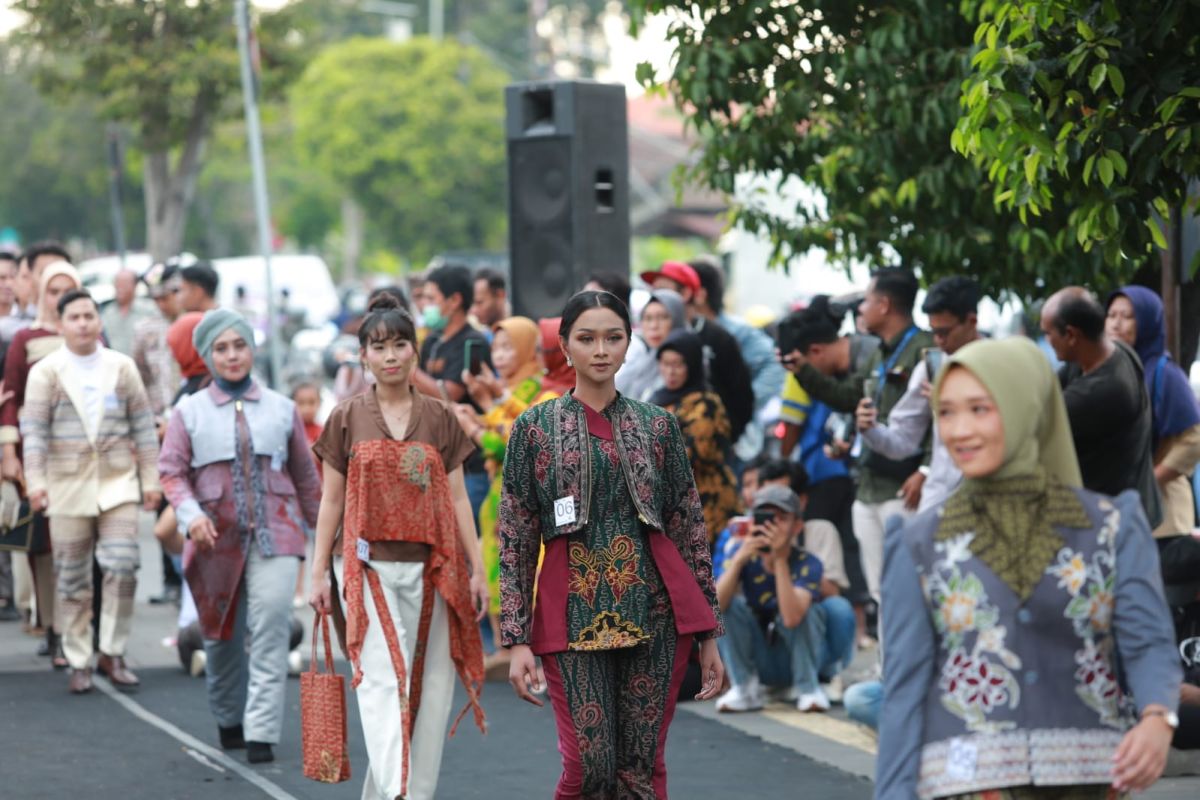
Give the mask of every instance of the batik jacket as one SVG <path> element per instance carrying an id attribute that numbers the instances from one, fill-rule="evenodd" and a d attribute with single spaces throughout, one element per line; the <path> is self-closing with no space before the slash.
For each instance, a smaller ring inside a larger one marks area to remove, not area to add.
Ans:
<path id="1" fill-rule="evenodd" d="M 889 524 L 883 580 L 885 689 L 875 796 L 878 800 L 922 800 L 1010 787 L 1109 784 L 1112 779 L 1112 758 L 1124 735 L 1147 704 L 1177 708 L 1181 676 L 1170 613 L 1164 598 L 1157 550 L 1136 493 L 1128 491 L 1115 498 L 1063 487 L 1076 496 L 1091 525 L 1084 527 L 1053 526 L 1063 541 L 1025 602 L 976 555 L 973 531 L 939 532 L 944 503 L 918 515 L 902 529 Z"/>
<path id="2" fill-rule="evenodd" d="M 565 541 L 589 524 L 593 474 L 584 405 L 569 394 L 529 409 L 514 424 L 506 454 L 498 531 L 500 540 L 501 632 L 503 645 L 530 644 L 537 654 L 566 650 L 565 594 L 568 586 Z M 671 601 L 677 632 L 705 639 L 722 635 L 705 520 L 684 442 L 674 416 L 662 409 L 620 395 L 603 413 L 611 422 L 621 470 Z M 569 498 L 574 514 L 556 514 L 555 505 Z M 536 577 L 541 544 L 547 546 L 540 579 Z M 533 608 L 535 578 L 538 590 L 538 609 Z"/>

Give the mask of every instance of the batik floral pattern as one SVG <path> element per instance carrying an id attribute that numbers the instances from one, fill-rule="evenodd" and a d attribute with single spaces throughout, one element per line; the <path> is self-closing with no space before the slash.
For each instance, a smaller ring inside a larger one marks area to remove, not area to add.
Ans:
<path id="1" fill-rule="evenodd" d="M 1083 645 L 1074 655 L 1076 691 L 1081 700 L 1098 713 L 1102 724 L 1118 728 L 1122 727 L 1123 696 L 1113 668 L 1113 644 L 1111 632 L 1115 603 L 1116 568 L 1115 563 L 1116 534 L 1121 524 L 1120 512 L 1107 501 L 1102 501 L 1100 507 L 1105 516 L 1098 538 L 1099 548 L 1089 556 L 1065 547 L 1059 552 L 1056 561 L 1047 571 L 1058 580 L 1057 586 L 1071 595 L 1064 612 Z"/>
<path id="2" fill-rule="evenodd" d="M 944 649 L 948 651 L 939 682 L 942 704 L 951 714 L 965 721 L 969 731 L 991 733 L 1014 728 L 1016 723 L 990 721 L 987 716 L 1001 707 L 1016 709 L 1020 702 L 1020 687 L 1012 671 L 1021 668 L 1021 660 L 1006 645 L 1007 629 L 999 624 L 999 610 L 989 602 L 985 588 L 978 576 L 963 570 L 961 565 L 972 557 L 970 547 L 975 534 L 965 533 L 934 545 L 937 556 L 929 575 L 924 580 L 925 591 L 933 612 L 933 619 Z"/>

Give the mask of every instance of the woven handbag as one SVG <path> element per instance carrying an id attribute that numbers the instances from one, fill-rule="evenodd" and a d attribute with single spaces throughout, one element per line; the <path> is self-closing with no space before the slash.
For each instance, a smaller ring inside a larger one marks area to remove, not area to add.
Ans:
<path id="1" fill-rule="evenodd" d="M 303 767 L 304 776 L 320 782 L 335 783 L 346 781 L 351 777 L 347 737 L 347 716 L 345 678 L 334 671 L 328 620 L 328 614 L 318 614 L 313 626 L 312 657 L 309 670 L 300 676 Z M 318 670 L 317 647 L 317 634 L 318 622 L 324 639 L 325 669 L 323 673 Z"/>

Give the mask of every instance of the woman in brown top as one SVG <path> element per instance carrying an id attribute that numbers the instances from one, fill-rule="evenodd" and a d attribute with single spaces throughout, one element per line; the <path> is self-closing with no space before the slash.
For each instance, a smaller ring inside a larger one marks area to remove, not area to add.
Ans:
<path id="1" fill-rule="evenodd" d="M 448 404 L 414 391 L 409 381 L 418 363 L 414 320 L 387 294 L 373 301 L 359 330 L 361 360 L 375 378 L 374 388 L 336 406 L 313 450 L 325 466 L 312 573 L 312 604 L 319 614 L 333 610 L 329 570 L 336 532 L 342 527 L 340 557 L 333 562 L 345 607 L 345 647 L 354 667 L 354 680 L 370 762 L 362 797 L 381 800 L 433 798 L 453 693 L 453 673 L 457 670 L 482 731 L 483 715 L 477 699 L 484 675 L 478 623 L 487 607 L 487 589 L 473 516 L 461 465 L 474 449 Z"/>

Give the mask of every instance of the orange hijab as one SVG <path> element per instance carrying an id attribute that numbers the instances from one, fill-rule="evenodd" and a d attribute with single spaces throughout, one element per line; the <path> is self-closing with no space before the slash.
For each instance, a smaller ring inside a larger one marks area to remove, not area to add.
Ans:
<path id="1" fill-rule="evenodd" d="M 559 331 L 562 317 L 539 319 L 538 326 L 541 336 L 541 350 L 546 369 L 542 387 L 544 391 L 550 391 L 560 395 L 564 394 L 575 387 L 576 377 L 574 369 L 568 364 L 560 346 Z"/>
<path id="2" fill-rule="evenodd" d="M 167 343 L 180 367 L 182 377 L 189 378 L 207 374 L 209 370 L 193 344 L 193 332 L 205 315 L 201 312 L 190 312 L 182 315 L 169 327 L 167 334 Z"/>
<path id="3" fill-rule="evenodd" d="M 540 336 L 538 325 L 528 318 L 519 316 L 506 318 L 492 327 L 494 332 L 503 331 L 507 334 L 516 354 L 518 366 L 513 375 L 506 380 L 507 388 L 514 389 L 527 379 L 538 376 L 541 371 L 537 358 L 537 353 Z"/>

